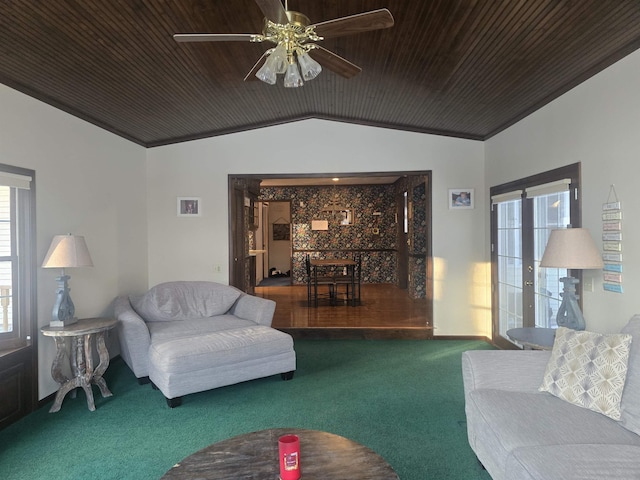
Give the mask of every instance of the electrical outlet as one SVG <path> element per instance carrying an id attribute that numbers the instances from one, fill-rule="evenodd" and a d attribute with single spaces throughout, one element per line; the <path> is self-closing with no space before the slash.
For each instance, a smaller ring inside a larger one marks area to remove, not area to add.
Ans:
<path id="1" fill-rule="evenodd" d="M 214 272 L 219 273 L 222 271 L 221 265 L 217 264 L 215 265 L 214 266 Z"/>

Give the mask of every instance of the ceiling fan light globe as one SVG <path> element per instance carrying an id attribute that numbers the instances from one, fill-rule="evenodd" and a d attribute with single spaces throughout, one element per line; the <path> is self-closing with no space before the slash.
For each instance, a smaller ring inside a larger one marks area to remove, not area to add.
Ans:
<path id="1" fill-rule="evenodd" d="M 302 86 L 304 83 L 302 77 L 301 77 L 296 63 L 289 63 L 285 74 L 284 81 L 284 87 L 289 88 L 294 88 Z"/>
<path id="2" fill-rule="evenodd" d="M 303 78 L 306 81 L 312 80 L 316 77 L 321 73 L 322 69 L 321 65 L 312 58 L 306 53 L 304 53 L 298 56 L 298 61 Z"/>
<path id="3" fill-rule="evenodd" d="M 288 63 L 287 58 L 287 51 L 285 46 L 281 43 L 276 47 L 274 51 L 268 59 L 273 59 L 273 67 L 274 71 L 278 74 L 283 74 L 286 72 Z"/>
<path id="4" fill-rule="evenodd" d="M 277 76 L 270 63 L 268 58 L 260 69 L 255 74 L 257 78 L 266 83 L 272 85 L 276 83 Z"/>

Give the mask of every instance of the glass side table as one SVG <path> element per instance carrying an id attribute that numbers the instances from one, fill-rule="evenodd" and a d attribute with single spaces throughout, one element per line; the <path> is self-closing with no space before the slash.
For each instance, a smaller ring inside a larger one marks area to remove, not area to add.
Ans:
<path id="1" fill-rule="evenodd" d="M 507 335 L 512 341 L 522 345 L 523 349 L 542 350 L 551 350 L 555 339 L 556 330 L 551 328 L 522 327 L 524 328 L 514 328 L 507 331 Z"/>

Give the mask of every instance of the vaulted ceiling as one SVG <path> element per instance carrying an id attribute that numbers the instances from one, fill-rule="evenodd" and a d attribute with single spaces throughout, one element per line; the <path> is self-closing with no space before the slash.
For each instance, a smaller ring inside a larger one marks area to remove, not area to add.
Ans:
<path id="1" fill-rule="evenodd" d="M 270 44 L 262 43 L 176 43 L 172 37 L 174 33 L 261 33 L 264 15 L 255 0 L 5 0 L 0 3 L 0 82 L 142 145 L 153 146 L 247 130 L 307 118 L 318 118 L 481 140 L 491 137 L 636 49 L 640 47 L 640 0 L 289 0 L 288 9 L 303 12 L 314 23 L 386 7 L 394 15 L 395 25 L 391 28 L 326 39 L 320 45 L 361 67 L 363 72 L 348 80 L 325 68 L 317 78 L 296 89 L 285 89 L 280 78 L 274 87 L 259 81 L 242 81 Z"/>

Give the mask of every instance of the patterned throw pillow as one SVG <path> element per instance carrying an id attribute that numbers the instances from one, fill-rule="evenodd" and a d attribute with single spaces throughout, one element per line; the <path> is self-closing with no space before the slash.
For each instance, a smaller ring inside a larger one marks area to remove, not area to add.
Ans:
<path id="1" fill-rule="evenodd" d="M 551 357 L 547 365 L 542 385 L 538 390 L 547 392 L 575 405 L 601 413 L 615 420 L 620 420 L 620 404 L 626 378 L 629 353 L 632 336 L 627 334 L 601 334 L 558 327 Z"/>

